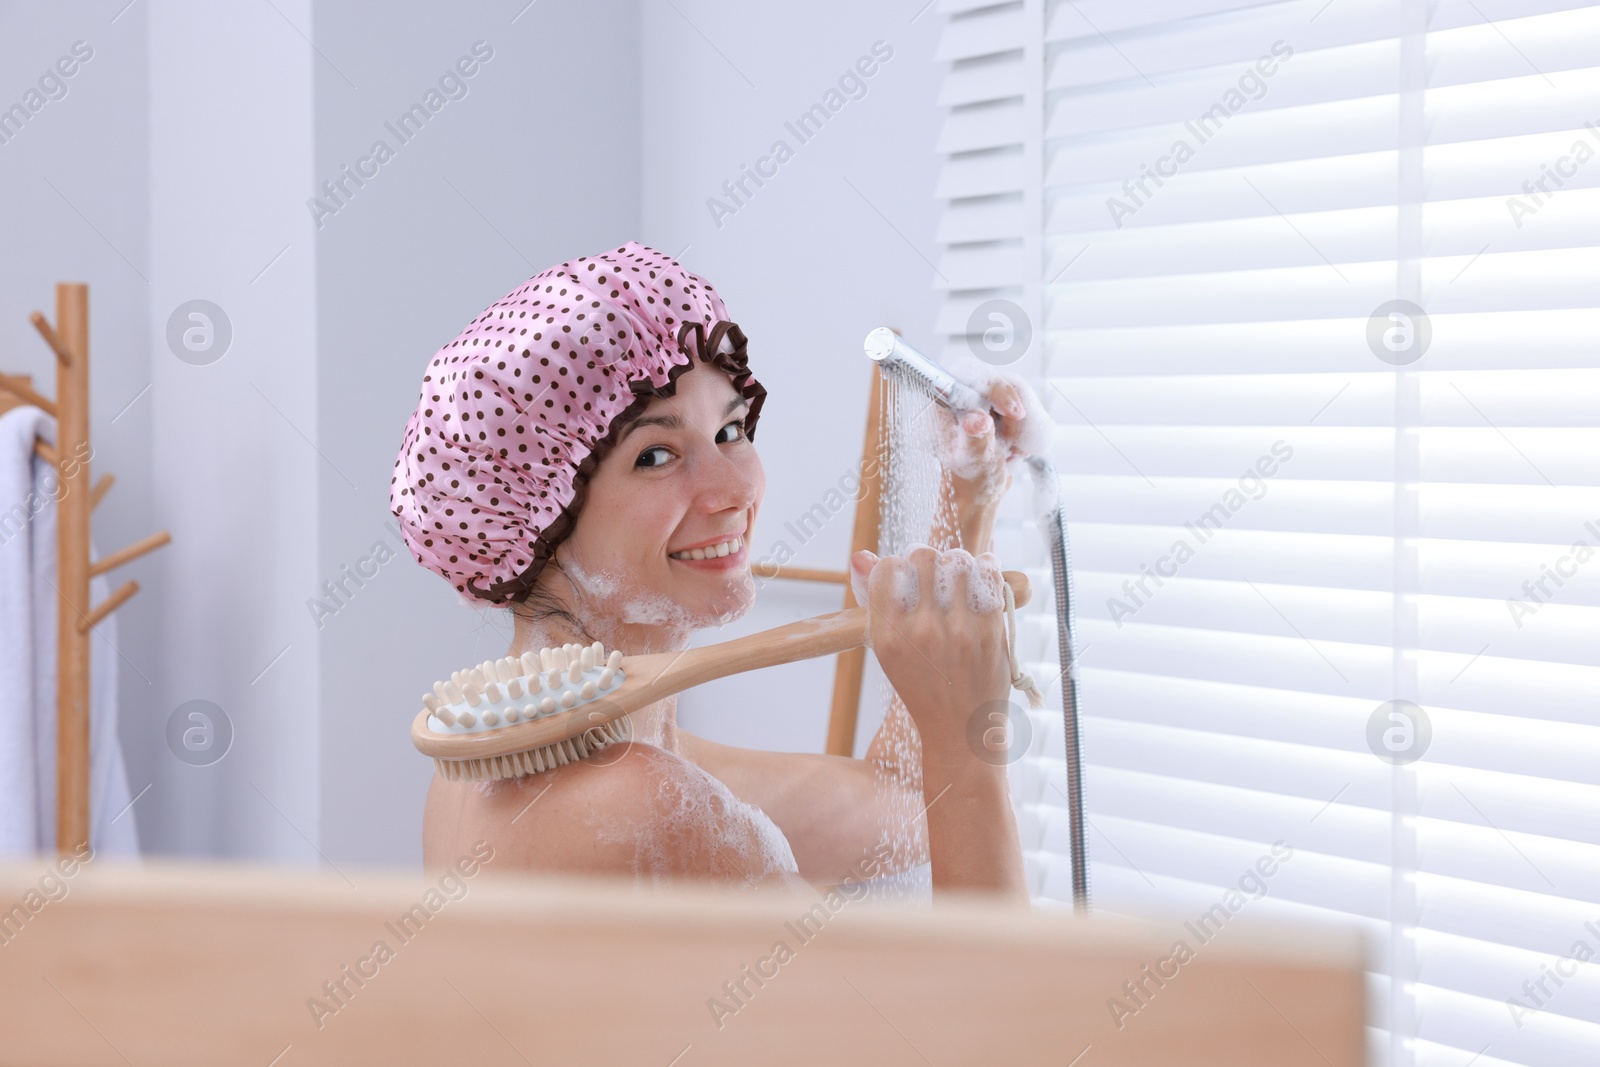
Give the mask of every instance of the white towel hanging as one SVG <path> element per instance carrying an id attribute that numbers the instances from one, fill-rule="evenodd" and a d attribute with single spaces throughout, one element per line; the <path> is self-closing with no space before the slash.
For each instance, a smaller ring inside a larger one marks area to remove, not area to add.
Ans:
<path id="1" fill-rule="evenodd" d="M 0 857 L 54 851 L 56 832 L 56 629 L 57 621 L 55 472 L 33 449 L 36 435 L 54 445 L 56 434 L 55 420 L 36 407 L 24 404 L 0 416 Z M 90 641 L 90 838 L 97 855 L 137 856 L 139 849 L 135 817 L 118 732 L 116 621 L 114 613 L 98 624 Z M 108 594 L 106 579 L 97 576 L 90 582 L 92 602 L 102 602 Z"/>

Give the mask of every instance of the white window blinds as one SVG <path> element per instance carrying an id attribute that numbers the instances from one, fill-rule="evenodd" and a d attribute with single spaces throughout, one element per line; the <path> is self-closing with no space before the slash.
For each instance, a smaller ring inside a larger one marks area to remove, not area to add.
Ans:
<path id="1" fill-rule="evenodd" d="M 1358 920 L 1373 934 L 1371 1061 L 1444 1067 L 1591 1064 L 1600 1056 L 1600 963 L 1600 870 L 1600 5 L 1550 0 L 1039 1 L 990 5 L 944 0 L 940 284 L 945 352 L 1014 359 L 993 329 L 1014 303 L 1033 339 L 1015 364 L 1050 406 L 1075 565 L 1092 903 L 1096 911 L 1199 916 L 1280 840 L 1293 851 L 1241 911 L 1262 916 Z M 1070 900 L 1058 686 L 1013 783 L 1038 901 Z M 1000 552 L 1049 582 L 1048 564 L 1019 487 Z M 1049 597 L 1029 609 L 1029 668 L 1042 683 L 1057 676 Z"/>

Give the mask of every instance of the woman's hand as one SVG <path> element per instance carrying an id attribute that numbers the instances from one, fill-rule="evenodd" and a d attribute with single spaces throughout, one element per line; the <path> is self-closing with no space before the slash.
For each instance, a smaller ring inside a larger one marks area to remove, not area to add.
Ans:
<path id="1" fill-rule="evenodd" d="M 878 557 L 865 549 L 852 556 L 852 582 L 859 601 L 869 607 L 869 643 L 891 684 L 902 699 L 922 738 L 924 764 L 932 761 L 947 767 L 967 767 L 980 761 L 969 743 L 969 725 L 997 702 L 1004 703 L 1011 692 L 1001 573 L 997 558 L 991 552 L 975 557 L 962 548 L 937 552 L 928 546 L 915 546 L 904 556 Z"/>
<path id="2" fill-rule="evenodd" d="M 977 558 L 960 548 L 937 553 L 928 546 L 914 546 L 903 558 L 859 551 L 851 558 L 851 584 L 869 612 L 869 643 L 920 734 L 923 808 L 935 898 L 978 891 L 1026 908 L 1030 900 L 1004 760 L 994 758 L 990 715 L 1007 700 L 1010 686 L 1000 569 L 996 558 L 987 552 Z"/>
<path id="3" fill-rule="evenodd" d="M 1002 371 L 973 358 L 953 362 L 949 372 L 985 396 L 986 410 L 969 409 L 954 415 L 940 406 L 940 423 L 934 440 L 938 460 L 951 477 L 958 527 L 964 546 L 979 552 L 987 550 L 995 511 L 1012 482 L 1011 461 L 1048 450 L 1048 419 L 1036 394 L 1020 376 Z"/>

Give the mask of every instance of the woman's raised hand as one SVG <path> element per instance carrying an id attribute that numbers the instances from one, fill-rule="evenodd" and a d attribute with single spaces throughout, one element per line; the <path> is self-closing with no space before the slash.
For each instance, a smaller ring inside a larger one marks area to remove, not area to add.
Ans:
<path id="1" fill-rule="evenodd" d="M 869 645 L 922 735 L 924 758 L 948 765 L 972 763 L 968 725 L 997 702 L 1006 702 L 1011 687 L 1000 566 L 992 552 L 974 556 L 963 549 L 935 550 L 925 545 L 912 547 L 904 556 L 878 557 L 867 549 L 856 552 L 851 561 L 852 588 L 869 613 Z"/>
<path id="2" fill-rule="evenodd" d="M 1021 376 L 995 368 L 974 358 L 952 361 L 947 370 L 986 398 L 985 410 L 970 409 L 953 414 L 940 407 L 934 447 L 938 460 L 951 477 L 958 517 L 964 529 L 973 529 L 984 512 L 992 512 L 1012 483 L 1011 462 L 1027 455 L 1045 453 L 1049 447 L 1049 419 L 1037 395 Z M 981 550 L 987 546 L 981 543 L 972 546 Z"/>

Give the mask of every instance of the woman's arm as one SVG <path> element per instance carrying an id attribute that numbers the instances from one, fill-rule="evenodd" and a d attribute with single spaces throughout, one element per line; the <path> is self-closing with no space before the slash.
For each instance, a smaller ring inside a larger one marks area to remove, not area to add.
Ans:
<path id="1" fill-rule="evenodd" d="M 965 552 L 941 553 L 920 546 L 904 557 L 873 558 L 869 552 L 852 558 L 852 569 L 865 575 L 871 610 L 871 647 L 914 721 L 921 740 L 921 786 L 935 891 L 979 891 L 1026 904 L 1028 897 L 1004 761 L 997 762 L 972 747 L 970 723 L 1009 695 L 1010 685 L 998 566 L 992 555 L 976 562 Z M 974 582 L 991 587 L 991 598 L 980 606 L 968 601 L 968 587 Z M 937 571 L 948 566 L 949 601 L 941 603 L 935 593 Z"/>

